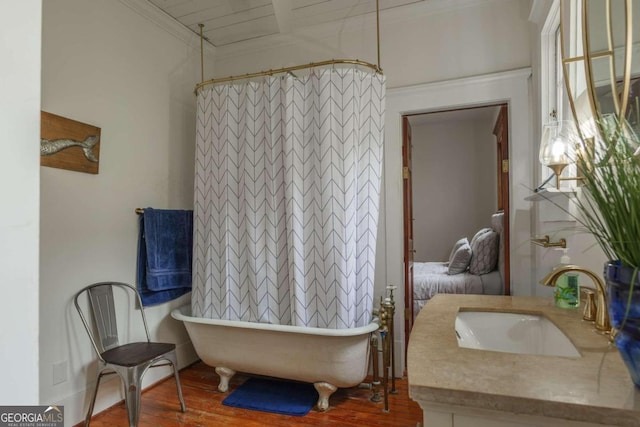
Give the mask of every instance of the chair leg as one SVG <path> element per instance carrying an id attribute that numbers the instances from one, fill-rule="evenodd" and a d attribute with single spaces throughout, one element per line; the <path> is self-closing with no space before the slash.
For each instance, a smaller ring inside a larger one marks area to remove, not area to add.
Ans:
<path id="1" fill-rule="evenodd" d="M 175 382 L 176 380 L 177 391 L 179 399 L 182 412 L 186 412 L 186 407 L 183 396 L 178 370 L 177 363 L 177 357 L 174 351 L 166 355 L 167 360 L 171 363 L 174 372 Z"/>
<path id="2" fill-rule="evenodd" d="M 90 421 L 94 407 L 101 378 L 102 378 L 102 371 L 100 367 L 98 367 L 96 377 L 96 383 L 85 419 L 85 427 L 90 427 Z"/>
<path id="3" fill-rule="evenodd" d="M 125 403 L 127 410 L 129 423 L 129 427 L 137 427 L 140 409 L 142 376 L 146 370 L 146 366 L 133 366 L 135 367 L 124 368 L 124 372 L 120 372 L 125 388 Z"/>
<path id="4" fill-rule="evenodd" d="M 175 378 L 177 387 L 177 391 L 180 403 L 181 408 L 181 412 L 186 412 L 186 407 L 183 396 L 180 379 L 179 376 L 178 369 L 176 365 L 173 365 L 174 373 Z"/>

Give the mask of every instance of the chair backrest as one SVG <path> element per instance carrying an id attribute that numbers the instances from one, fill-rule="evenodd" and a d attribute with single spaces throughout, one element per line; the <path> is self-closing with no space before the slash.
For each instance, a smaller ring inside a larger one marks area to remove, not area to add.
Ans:
<path id="1" fill-rule="evenodd" d="M 146 318 L 138 291 L 132 286 L 124 283 L 116 282 L 100 282 L 88 286 L 77 292 L 74 298 L 74 303 L 77 310 L 94 348 L 99 357 L 104 352 L 120 345 L 118 335 L 116 316 L 116 310 L 113 292 L 113 287 L 119 287 L 129 291 L 135 295 L 136 303 L 140 310 L 147 341 L 151 341 L 150 340 Z M 85 293 L 87 294 L 89 303 L 88 305 L 95 329 L 95 334 L 93 329 L 89 324 L 77 300 Z"/>

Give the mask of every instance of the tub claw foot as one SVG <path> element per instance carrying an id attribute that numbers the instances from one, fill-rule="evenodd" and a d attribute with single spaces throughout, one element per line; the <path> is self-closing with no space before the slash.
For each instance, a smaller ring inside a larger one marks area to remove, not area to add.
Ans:
<path id="1" fill-rule="evenodd" d="M 215 372 L 220 376 L 220 382 L 218 386 L 218 391 L 224 393 L 228 391 L 229 387 L 229 382 L 235 373 L 237 372 L 229 368 L 223 367 L 215 367 Z"/>
<path id="2" fill-rule="evenodd" d="M 317 407 L 319 411 L 323 412 L 327 410 L 329 406 L 329 398 L 337 389 L 337 387 L 329 383 L 325 382 L 317 382 L 313 384 L 319 395 L 319 398 L 317 403 Z"/>

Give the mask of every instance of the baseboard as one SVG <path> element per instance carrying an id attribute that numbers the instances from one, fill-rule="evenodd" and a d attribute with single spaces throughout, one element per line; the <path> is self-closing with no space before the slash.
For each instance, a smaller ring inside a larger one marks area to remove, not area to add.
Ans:
<path id="1" fill-rule="evenodd" d="M 78 392 L 65 398 L 65 399 L 55 402 L 55 404 L 64 406 L 65 420 L 65 426 L 69 426 L 82 425 L 85 417 L 89 402 L 90 394 L 93 390 L 93 383 L 89 388 Z M 121 383 L 118 377 L 114 375 L 112 376 L 103 377 L 96 400 L 93 413 L 97 414 L 121 402 L 124 398 Z M 179 369 L 182 369 L 194 363 L 199 359 L 190 341 L 176 346 Z M 145 375 L 143 381 L 143 391 L 168 377 L 172 376 L 172 369 L 168 367 L 160 367 L 148 370 Z M 126 419 L 122 421 L 126 425 Z"/>

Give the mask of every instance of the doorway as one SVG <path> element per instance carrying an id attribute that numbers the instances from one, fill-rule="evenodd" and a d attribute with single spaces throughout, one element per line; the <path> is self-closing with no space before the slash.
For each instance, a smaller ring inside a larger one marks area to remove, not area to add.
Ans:
<path id="1" fill-rule="evenodd" d="M 506 104 L 492 104 L 477 107 L 404 115 L 402 121 L 404 267 L 405 337 L 409 336 L 417 309 L 413 299 L 413 262 L 434 262 L 447 261 L 452 244 L 461 237 L 466 236 L 470 239 L 474 231 L 489 224 L 490 215 L 498 211 L 504 211 L 504 247 L 500 257 L 504 262 L 503 288 L 506 295 L 510 295 L 509 282 L 509 200 L 508 109 Z"/>
<path id="2" fill-rule="evenodd" d="M 397 301 L 404 303 L 403 248 L 402 116 L 417 113 L 504 103 L 508 104 L 509 155 L 512 163 L 510 170 L 509 200 L 510 230 L 510 290 L 512 295 L 533 295 L 537 286 L 535 281 L 529 228 L 532 220 L 530 202 L 525 199 L 535 185 L 532 156 L 534 145 L 531 138 L 531 113 L 530 88 L 531 68 L 521 69 L 397 88 L 387 90 L 385 106 L 385 146 L 383 207 L 379 244 L 380 262 L 376 271 L 376 295 L 385 295 L 387 285 L 400 284 L 396 292 Z M 404 323 L 405 307 L 396 310 L 394 341 L 396 372 L 402 372 L 405 368 L 405 343 L 406 339 Z"/>

